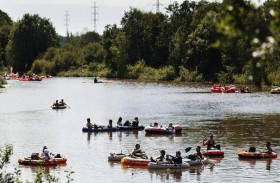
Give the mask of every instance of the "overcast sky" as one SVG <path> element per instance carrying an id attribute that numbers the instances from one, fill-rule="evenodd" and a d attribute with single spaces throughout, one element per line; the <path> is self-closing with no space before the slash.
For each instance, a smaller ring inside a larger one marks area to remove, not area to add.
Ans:
<path id="1" fill-rule="evenodd" d="M 49 19 L 54 26 L 58 34 L 65 36 L 66 34 L 66 11 L 68 11 L 69 17 L 68 16 L 69 31 L 75 35 L 83 33 L 90 30 L 90 31 L 94 30 L 93 16 L 94 8 L 94 2 L 96 2 L 97 10 L 97 18 L 98 20 L 96 26 L 98 33 L 102 34 L 105 26 L 109 24 L 115 24 L 120 25 L 121 18 L 124 16 L 124 12 L 130 10 L 130 7 L 137 8 L 144 11 L 156 11 L 156 5 L 157 0 L 0 0 L 0 9 L 9 15 L 12 19 L 14 21 L 21 19 L 23 15 L 27 13 L 32 14 L 39 14 L 39 16 Z M 174 1 L 172 0 L 158 0 L 161 4 L 160 8 L 161 12 L 165 12 L 164 8 Z M 177 0 L 177 2 L 181 4 L 184 0 Z"/>

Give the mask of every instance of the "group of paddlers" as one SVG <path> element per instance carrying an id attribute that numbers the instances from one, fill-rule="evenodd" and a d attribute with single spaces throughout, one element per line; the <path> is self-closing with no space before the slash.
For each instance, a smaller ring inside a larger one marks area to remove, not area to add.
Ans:
<path id="1" fill-rule="evenodd" d="M 87 128 L 91 129 L 106 128 L 113 128 L 113 121 L 114 120 L 110 119 L 108 125 L 106 126 L 98 125 L 94 123 L 94 124 L 91 123 L 91 119 L 89 118 L 87 118 L 87 122 L 86 124 Z M 117 126 L 133 126 L 137 127 L 139 124 L 139 122 L 138 117 L 135 117 L 133 121 L 132 122 L 132 123 L 127 120 L 123 123 L 122 122 L 122 117 L 119 117 L 117 124 Z"/>

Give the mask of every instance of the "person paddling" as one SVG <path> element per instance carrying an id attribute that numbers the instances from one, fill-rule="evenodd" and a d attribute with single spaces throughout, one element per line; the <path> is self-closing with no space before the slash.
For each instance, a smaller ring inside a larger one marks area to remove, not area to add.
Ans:
<path id="1" fill-rule="evenodd" d="M 207 150 L 216 149 L 216 145 L 215 147 L 216 143 L 214 139 L 213 134 L 212 135 L 211 133 L 210 138 L 209 140 L 204 139 L 203 141 L 203 145 L 206 146 L 207 144 Z"/>
<path id="2" fill-rule="evenodd" d="M 62 106 L 67 105 L 62 98 L 60 102 L 59 101 L 59 106 Z"/>
<path id="3" fill-rule="evenodd" d="M 182 160 L 181 153 L 180 151 L 176 151 L 176 155 L 175 156 L 169 155 L 166 156 L 170 156 L 173 163 L 176 164 L 182 164 Z"/>
<path id="4" fill-rule="evenodd" d="M 197 146 L 196 151 L 196 153 L 189 155 L 187 157 L 192 160 L 197 160 L 198 159 L 202 160 L 204 158 L 201 152 L 201 147 L 199 146 Z"/>
<path id="5" fill-rule="evenodd" d="M 166 160 L 165 154 L 166 154 L 165 150 L 161 150 L 160 152 L 160 156 L 155 159 L 154 160 L 151 156 L 151 161 L 153 162 L 162 161 Z"/>

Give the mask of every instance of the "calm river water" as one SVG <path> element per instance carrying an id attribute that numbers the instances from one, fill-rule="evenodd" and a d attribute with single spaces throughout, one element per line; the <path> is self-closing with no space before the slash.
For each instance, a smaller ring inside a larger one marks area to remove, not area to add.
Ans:
<path id="1" fill-rule="evenodd" d="M 273 95 L 268 92 L 257 92 L 249 94 L 209 94 L 210 86 L 187 86 L 164 83 L 141 83 L 126 81 L 113 81 L 112 83 L 94 84 L 93 78 L 54 78 L 36 82 L 9 81 L 5 88 L 0 90 L 0 133 L 1 145 L 8 144 L 14 144 L 14 154 L 12 155 L 10 169 L 20 168 L 23 180 L 33 180 L 39 167 L 20 166 L 17 162 L 19 158 L 27 156 L 34 152 L 39 152 L 45 144 L 54 153 L 60 153 L 68 158 L 67 166 L 45 167 L 43 171 L 59 178 L 64 183 L 66 179 L 66 170 L 71 170 L 75 172 L 72 176 L 75 182 L 87 183 L 94 182 L 114 183 L 121 182 L 254 182 L 280 182 L 280 159 L 275 159 L 268 161 L 261 160 L 253 161 L 242 161 L 237 158 L 237 150 L 242 149 L 246 150 L 254 144 L 259 150 L 265 147 L 265 142 L 271 140 L 274 151 L 279 152 L 280 146 L 279 120 L 280 116 L 280 95 Z M 153 171 L 143 168 L 130 168 L 122 167 L 120 163 L 111 163 L 106 160 L 110 152 L 122 152 L 127 153 L 132 151 L 136 143 L 140 143 L 142 148 L 150 156 L 159 155 L 159 150 L 164 149 L 170 154 L 174 154 L 178 149 L 185 155 L 184 151 L 185 147 L 194 147 L 190 152 L 194 152 L 196 146 L 201 145 L 201 141 L 208 137 L 210 133 L 214 133 L 216 141 L 220 144 L 225 152 L 225 158 L 215 159 L 215 167 L 204 166 L 182 171 Z M 145 131 L 131 132 L 96 133 L 83 133 L 82 128 L 86 122 L 86 118 L 90 117 L 93 122 L 106 125 L 109 119 L 113 119 L 114 125 L 120 116 L 125 120 L 132 120 L 137 116 L 142 124 L 146 126 L 152 123 L 157 122 L 163 125 L 170 123 L 183 125 L 182 136 L 146 136 Z M 51 104 L 57 99 L 63 99 L 71 107 L 63 110 L 51 110 Z"/>

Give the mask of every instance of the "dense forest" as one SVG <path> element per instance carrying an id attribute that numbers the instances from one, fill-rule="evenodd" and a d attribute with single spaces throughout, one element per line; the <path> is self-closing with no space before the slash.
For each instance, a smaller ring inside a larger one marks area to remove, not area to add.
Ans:
<path id="1" fill-rule="evenodd" d="M 7 14 L 0 10 L 0 70 L 12 67 L 21 74 L 26 73 L 46 74 L 56 76 L 97 76 L 113 78 L 128 78 L 146 80 L 175 80 L 185 82 L 213 82 L 251 84 L 260 85 L 264 84 L 273 85 L 280 85 L 280 79 L 279 45 L 280 39 L 280 1 L 268 0 L 258 7 L 250 1 L 236 0 L 225 0 L 221 2 L 208 2 L 203 0 L 198 2 L 190 1 L 185 1 L 181 4 L 175 2 L 167 7 L 165 12 L 160 13 L 146 12 L 133 8 L 126 12 L 121 20 L 121 26 L 111 25 L 106 26 L 102 35 L 92 31 L 81 35 L 74 35 L 70 34 L 65 38 L 58 36 L 51 22 L 47 19 L 35 15 L 25 14 L 18 22 L 13 22 Z"/>

